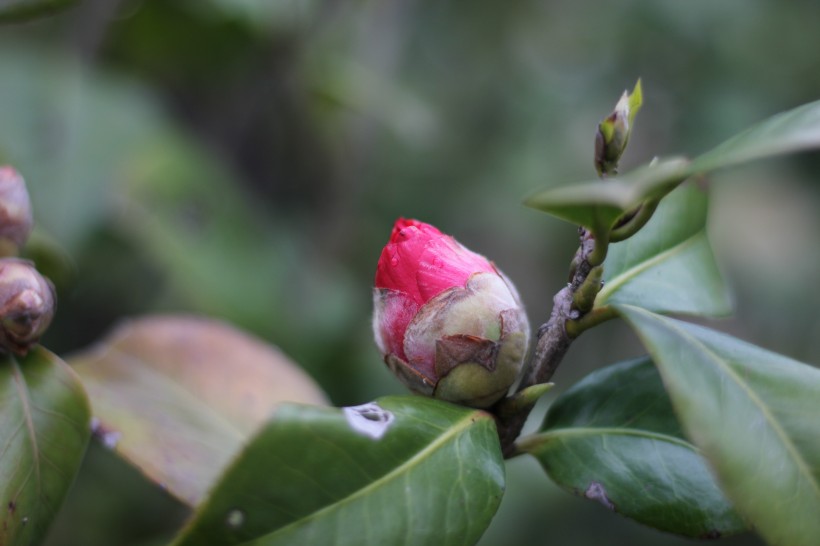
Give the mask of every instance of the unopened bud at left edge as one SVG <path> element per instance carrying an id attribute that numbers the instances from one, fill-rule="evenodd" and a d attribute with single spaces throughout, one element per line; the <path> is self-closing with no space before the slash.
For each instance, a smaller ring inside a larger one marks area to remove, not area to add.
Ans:
<path id="1" fill-rule="evenodd" d="M 33 264 L 24 260 L 13 258 L 2 258 L 0 262 L 0 349 L 24 356 L 39 340 L 51 323 L 56 308 L 56 298 L 53 285 L 37 271 Z"/>
<path id="2" fill-rule="evenodd" d="M 24 179 L 17 170 L 9 166 L 0 166 L 0 252 L 7 255 L 14 254 L 26 243 L 33 228 L 33 219 L 31 203 Z"/>

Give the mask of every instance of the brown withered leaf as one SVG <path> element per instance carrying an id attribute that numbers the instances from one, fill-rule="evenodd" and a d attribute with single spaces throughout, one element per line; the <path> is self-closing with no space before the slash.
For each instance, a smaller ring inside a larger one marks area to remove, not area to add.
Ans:
<path id="1" fill-rule="evenodd" d="M 277 349 L 221 322 L 186 316 L 153 316 L 125 322 L 97 345 L 68 359 L 82 379 L 91 400 L 97 434 L 104 443 L 135 465 L 149 478 L 189 505 L 196 505 L 249 436 L 270 416 L 277 404 L 288 401 L 322 405 L 327 403 L 325 395 L 309 377 Z"/>

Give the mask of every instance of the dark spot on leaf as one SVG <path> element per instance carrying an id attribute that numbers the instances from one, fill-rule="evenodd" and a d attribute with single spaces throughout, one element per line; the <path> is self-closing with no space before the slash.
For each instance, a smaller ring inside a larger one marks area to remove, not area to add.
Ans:
<path id="1" fill-rule="evenodd" d="M 585 497 L 592 500 L 598 501 L 608 509 L 613 511 L 615 510 L 615 506 L 607 496 L 604 486 L 598 482 L 592 481 L 584 493 Z"/>
<path id="2" fill-rule="evenodd" d="M 699 536 L 698 538 L 703 539 L 717 539 L 721 538 L 722 535 L 720 531 L 716 530 L 711 530 Z"/>
<path id="3" fill-rule="evenodd" d="M 13 515 L 16 509 L 16 503 L 13 501 L 9 501 L 8 506 L 8 512 Z"/>
<path id="4" fill-rule="evenodd" d="M 386 413 L 379 410 L 368 410 L 360 412 L 361 417 L 370 421 L 377 422 L 387 422 L 388 418 Z"/>

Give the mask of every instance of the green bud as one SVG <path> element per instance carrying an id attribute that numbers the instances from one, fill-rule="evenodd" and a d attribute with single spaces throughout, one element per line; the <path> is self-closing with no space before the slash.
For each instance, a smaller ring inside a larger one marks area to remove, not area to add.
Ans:
<path id="1" fill-rule="evenodd" d="M 619 160 L 627 146 L 634 119 L 642 104 L 642 92 L 641 81 L 639 78 L 631 94 L 625 90 L 612 113 L 599 124 L 595 142 L 595 167 L 601 177 L 616 173 Z"/>

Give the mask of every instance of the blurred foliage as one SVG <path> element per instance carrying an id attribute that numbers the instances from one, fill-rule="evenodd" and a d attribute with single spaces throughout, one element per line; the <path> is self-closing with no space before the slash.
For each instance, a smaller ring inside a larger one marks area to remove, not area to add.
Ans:
<path id="1" fill-rule="evenodd" d="M 536 0 L 516 2 L 345 2 L 237 0 L 87 0 L 51 18 L 0 28 L 0 160 L 14 164 L 27 178 L 43 243 L 30 251 L 59 284 L 60 311 L 44 343 L 62 355 L 83 348 L 109 330 L 121 318 L 151 311 L 194 311 L 227 320 L 280 346 L 322 384 L 335 404 L 355 404 L 402 390 L 379 361 L 370 334 L 371 283 L 377 258 L 396 216 L 417 217 L 457 236 L 465 245 L 491 257 L 517 283 L 535 325 L 547 318 L 552 294 L 562 286 L 576 241 L 574 228 L 519 206 L 522 198 L 538 188 L 593 178 L 594 130 L 618 94 L 642 77 L 645 102 L 622 163 L 623 171 L 658 154 L 699 153 L 764 117 L 820 97 L 820 50 L 815 46 L 820 2 L 801 0 L 786 3 L 762 0 L 634 0 L 592 4 Z M 819 276 L 817 156 L 765 163 L 716 175 L 744 183 L 717 185 L 710 213 L 717 257 L 735 291 L 737 318 L 717 326 L 740 337 L 807 362 L 820 363 L 820 294 L 811 288 Z M 153 544 L 178 523 L 183 511 L 138 480 L 110 467 L 123 464 L 94 448 L 48 544 Z M 548 529 L 572 544 L 680 544 L 682 540 L 655 533 L 560 492 L 544 478 L 530 479 L 520 469 L 535 462 L 513 461 L 507 499 L 482 544 L 536 544 Z M 606 324 L 579 341 L 555 378 L 557 395 L 589 371 L 639 351 L 622 324 Z M 731 544 L 758 544 L 748 535 L 732 539 Z"/>

